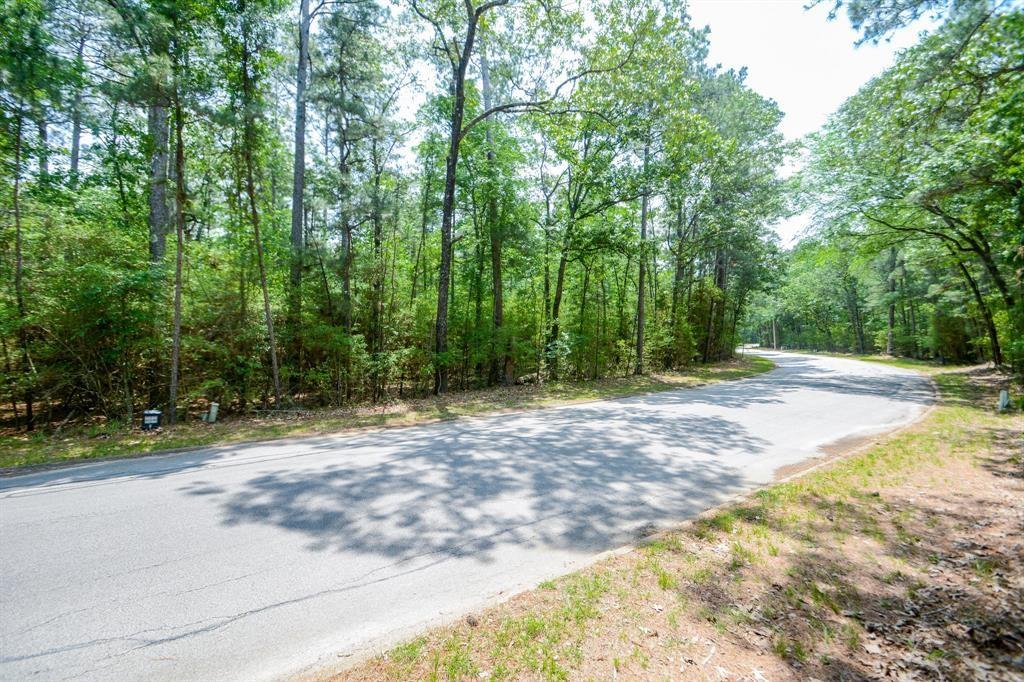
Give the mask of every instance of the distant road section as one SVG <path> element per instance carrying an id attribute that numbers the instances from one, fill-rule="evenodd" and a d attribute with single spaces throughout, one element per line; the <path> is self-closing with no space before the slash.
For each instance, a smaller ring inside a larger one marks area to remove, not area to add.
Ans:
<path id="1" fill-rule="evenodd" d="M 750 379 L 703 388 L 359 434 L 233 446 L 186 453 L 92 464 L 0 480 L 0 680 L 275 680 L 311 668 L 336 666 L 348 657 L 585 564 L 598 553 L 631 542 L 643 529 L 683 520 L 743 490 L 769 482 L 777 470 L 819 455 L 820 445 L 888 429 L 913 421 L 932 399 L 930 381 L 906 370 L 852 360 L 758 351 L 778 363 L 778 369 Z"/>

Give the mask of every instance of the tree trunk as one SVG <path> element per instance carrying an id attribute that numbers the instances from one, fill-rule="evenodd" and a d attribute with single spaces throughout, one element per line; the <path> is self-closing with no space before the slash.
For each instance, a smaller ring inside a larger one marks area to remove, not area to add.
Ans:
<path id="1" fill-rule="evenodd" d="M 72 122 L 70 161 L 70 183 L 72 188 L 77 187 L 79 174 L 82 110 L 82 87 L 76 87 L 72 105 Z M 76 64 L 79 68 L 83 68 L 83 55 L 87 37 L 83 34 L 79 38 L 76 49 Z"/>
<path id="2" fill-rule="evenodd" d="M 683 259 L 684 234 L 683 229 L 683 204 L 681 200 L 676 208 L 676 231 L 675 256 L 675 265 L 672 286 L 672 302 L 670 314 L 670 325 L 673 335 L 676 334 L 682 285 L 685 272 L 685 265 Z"/>
<path id="3" fill-rule="evenodd" d="M 166 248 L 166 234 L 168 222 L 167 189 L 168 154 L 168 119 L 166 107 L 158 94 L 148 107 L 148 132 L 150 152 L 149 185 L 150 183 L 148 224 L 149 228 L 149 246 L 150 262 L 156 264 L 163 260 Z"/>
<path id="4" fill-rule="evenodd" d="M 13 188 L 13 207 L 15 226 L 15 274 L 14 281 L 16 302 L 19 320 L 18 337 L 22 353 L 22 372 L 25 378 L 24 398 L 26 406 L 26 431 L 34 431 L 33 396 L 33 378 L 34 372 L 30 350 L 23 282 L 23 239 L 20 204 L 20 183 L 23 137 L 23 116 L 19 111 L 16 115 L 16 125 L 14 159 L 15 168 Z"/>
<path id="5" fill-rule="evenodd" d="M 888 278 L 888 292 L 889 296 L 888 307 L 887 332 L 886 343 L 886 354 L 892 356 L 894 351 L 895 304 L 896 279 L 895 281 L 896 257 L 896 248 L 890 248 L 887 268 Z"/>
<path id="6" fill-rule="evenodd" d="M 425 164 L 422 192 L 420 238 L 417 246 L 411 275 L 412 276 L 410 302 L 414 304 L 417 294 L 418 277 L 421 259 L 425 261 L 425 251 L 430 206 L 429 199 L 433 175 L 430 171 L 428 159 Z"/>
<path id="7" fill-rule="evenodd" d="M 243 51 L 241 64 L 244 106 L 244 138 L 243 155 L 245 166 L 246 191 L 248 199 L 250 218 L 254 236 L 263 302 L 271 362 L 273 383 L 275 398 L 275 409 L 281 409 L 281 388 L 273 322 L 260 228 L 260 218 L 257 206 L 252 155 L 257 143 L 255 132 L 254 113 L 251 109 L 254 104 L 253 86 L 248 68 L 250 55 L 243 36 Z"/>
<path id="8" fill-rule="evenodd" d="M 465 78 L 475 39 L 478 15 L 469 5 L 467 32 L 462 51 L 453 71 L 453 99 L 450 123 L 450 135 L 442 206 L 441 249 L 438 279 L 438 296 L 434 346 L 435 360 L 434 395 L 440 395 L 448 391 L 448 370 L 447 365 L 449 288 L 452 275 L 452 237 L 458 158 L 460 148 L 465 104 Z"/>
<path id="9" fill-rule="evenodd" d="M 176 409 L 179 378 L 183 263 L 184 239 L 185 168 L 183 137 L 184 123 L 180 92 L 176 84 L 174 102 L 175 126 L 175 202 L 176 254 L 171 367 L 167 424 L 172 427 L 176 422 Z"/>
<path id="10" fill-rule="evenodd" d="M 46 181 L 49 175 L 48 123 L 43 111 L 39 111 L 36 122 L 39 141 L 38 168 L 38 174 L 41 181 Z"/>
<path id="11" fill-rule="evenodd" d="M 511 339 L 502 339 L 504 319 L 503 310 L 502 251 L 502 231 L 498 221 L 497 170 L 494 166 L 495 155 L 492 131 L 489 125 L 485 130 L 488 163 L 490 164 L 491 182 L 488 190 L 486 216 L 490 241 L 490 247 L 492 282 L 492 340 L 493 344 L 489 383 L 493 384 L 499 381 L 506 386 L 510 385 L 515 381 L 512 375 L 513 361 L 510 352 Z M 481 45 L 481 65 L 482 91 L 485 111 L 492 107 L 489 66 L 483 43 Z"/>
<path id="12" fill-rule="evenodd" d="M 558 340 L 560 335 L 560 310 L 564 292 L 564 285 L 569 253 L 572 244 L 574 219 L 570 213 L 560 254 L 559 263 L 555 281 L 555 287 L 552 301 L 550 323 L 551 325 L 547 341 L 547 346 L 550 350 Z M 552 379 L 557 379 L 558 373 L 558 355 L 551 356 L 550 375 Z"/>
<path id="13" fill-rule="evenodd" d="M 384 164 L 379 155 L 378 140 L 373 138 L 371 154 L 373 161 L 373 180 L 371 202 L 371 220 L 373 231 L 373 254 L 371 284 L 371 314 L 369 340 L 369 352 L 376 358 L 383 350 L 383 336 L 382 317 L 384 281 L 385 272 L 383 248 L 383 211 L 381 203 L 381 178 L 384 171 Z M 381 378 L 375 361 L 372 379 L 372 397 L 375 402 L 381 395 Z"/>
<path id="14" fill-rule="evenodd" d="M 288 307 L 288 336 L 290 343 L 290 363 L 294 369 L 290 389 L 297 390 L 297 380 L 301 373 L 299 362 L 301 351 L 301 318 L 302 296 L 301 290 L 304 260 L 304 178 L 305 156 L 307 65 L 309 61 L 308 45 L 310 26 L 309 0 L 300 0 L 299 43 L 296 84 L 293 179 L 291 219 L 291 256 Z"/>
<path id="15" fill-rule="evenodd" d="M 978 305 L 984 321 L 989 339 L 993 363 L 997 367 L 1003 363 L 1002 354 L 997 332 L 991 311 L 984 299 L 978 286 L 976 281 L 962 261 L 957 260 L 957 264 L 972 292 Z"/>
<path id="16" fill-rule="evenodd" d="M 844 287 L 847 300 L 847 306 L 854 335 L 855 345 L 856 349 L 859 354 L 864 354 L 866 346 L 857 298 L 856 285 L 852 277 L 847 277 Z"/>
<path id="17" fill-rule="evenodd" d="M 647 219 L 648 211 L 648 192 L 644 191 L 641 202 L 640 247 L 638 282 L 637 315 L 636 342 L 636 361 L 634 371 L 634 375 L 642 375 L 644 370 L 645 301 L 646 297 L 645 284 L 646 262 Z M 646 175 L 649 155 L 649 144 L 645 144 L 643 168 Z"/>
<path id="18" fill-rule="evenodd" d="M 446 393 L 448 387 L 447 360 L 444 356 L 448 349 L 448 310 L 449 284 L 451 277 L 452 245 L 452 230 L 458 146 L 458 130 L 455 126 L 461 127 L 461 112 L 453 112 L 452 117 L 453 132 L 446 161 L 446 175 L 442 208 L 441 249 L 438 276 L 438 294 L 434 344 L 435 362 L 434 395 Z M 461 109 L 462 103 L 458 98 L 454 109 Z"/>
<path id="19" fill-rule="evenodd" d="M 352 227 L 349 223 L 347 216 L 343 216 L 342 233 L 342 307 L 342 320 L 343 328 L 347 336 L 351 336 L 353 329 L 353 304 L 351 290 L 351 268 L 353 259 L 352 232 Z"/>

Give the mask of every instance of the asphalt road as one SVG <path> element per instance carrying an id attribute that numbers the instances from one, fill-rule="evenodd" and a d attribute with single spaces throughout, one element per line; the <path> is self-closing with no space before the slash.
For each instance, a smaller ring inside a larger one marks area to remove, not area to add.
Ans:
<path id="1" fill-rule="evenodd" d="M 336 666 L 350 657 L 590 562 L 596 554 L 631 542 L 643 527 L 670 525 L 743 490 L 771 481 L 775 470 L 818 455 L 820 446 L 845 437 L 887 430 L 916 418 L 932 399 L 930 382 L 914 374 L 878 364 L 790 354 L 768 354 L 780 368 L 755 378 L 691 390 L 359 434 L 233 446 L 181 454 L 106 462 L 0 480 L 0 680 L 274 680 L 314 668 Z"/>

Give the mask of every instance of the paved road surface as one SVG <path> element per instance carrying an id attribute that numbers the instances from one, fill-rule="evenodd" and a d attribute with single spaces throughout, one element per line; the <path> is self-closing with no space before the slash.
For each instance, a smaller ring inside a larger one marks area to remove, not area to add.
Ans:
<path id="1" fill-rule="evenodd" d="M 175 455 L 94 464 L 0 480 L 0 680 L 255 680 L 282 677 L 313 666 L 332 666 L 353 654 L 587 563 L 597 553 L 630 542 L 643 525 L 664 525 L 688 517 L 738 492 L 772 480 L 774 470 L 816 455 L 818 446 L 851 435 L 889 429 L 914 419 L 931 399 L 930 383 L 916 375 L 878 364 L 789 354 L 769 354 L 780 368 L 755 378 L 699 389 L 353 435 L 234 446 Z"/>

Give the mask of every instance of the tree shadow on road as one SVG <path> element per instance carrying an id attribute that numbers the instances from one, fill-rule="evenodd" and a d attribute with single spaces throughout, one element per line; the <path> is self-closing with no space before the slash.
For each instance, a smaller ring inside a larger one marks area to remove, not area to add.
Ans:
<path id="1" fill-rule="evenodd" d="M 719 460 L 722 451 L 759 452 L 766 444 L 720 416 L 675 418 L 611 409 L 606 405 L 549 412 L 532 419 L 503 418 L 379 434 L 316 446 L 326 449 L 345 447 L 346 461 L 328 466 L 266 471 L 248 480 L 240 490 L 227 493 L 200 482 L 184 487 L 186 493 L 221 499 L 224 524 L 270 524 L 308 537 L 310 550 L 368 553 L 403 560 L 436 553 L 454 556 L 472 555 L 485 562 L 500 545 L 551 546 L 591 553 L 627 542 L 656 525 L 688 517 L 745 485 L 744 474 Z M 676 457 L 681 444 L 698 457 Z"/>

